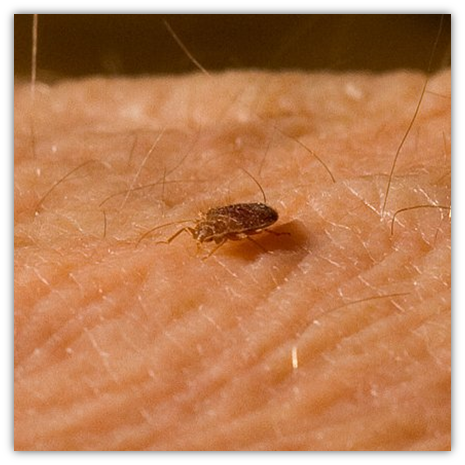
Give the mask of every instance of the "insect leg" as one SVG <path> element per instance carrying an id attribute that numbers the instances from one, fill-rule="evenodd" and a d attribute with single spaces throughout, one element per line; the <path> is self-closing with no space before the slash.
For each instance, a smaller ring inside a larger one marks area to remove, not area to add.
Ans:
<path id="1" fill-rule="evenodd" d="M 157 243 L 162 243 L 169 244 L 177 237 L 182 233 L 184 232 L 188 232 L 191 236 L 193 231 L 191 227 L 185 227 L 178 230 L 178 231 L 166 240 L 162 241 L 157 241 Z"/>
<path id="2" fill-rule="evenodd" d="M 224 245 L 227 240 L 225 237 L 224 239 L 219 242 L 206 256 L 202 258 L 202 260 L 206 260 L 207 259 L 212 255 L 223 245 Z"/>
<path id="3" fill-rule="evenodd" d="M 276 235 L 274 236 L 289 235 L 290 237 L 291 233 L 289 232 L 277 232 L 272 230 L 266 229 L 262 230 L 270 234 Z"/>

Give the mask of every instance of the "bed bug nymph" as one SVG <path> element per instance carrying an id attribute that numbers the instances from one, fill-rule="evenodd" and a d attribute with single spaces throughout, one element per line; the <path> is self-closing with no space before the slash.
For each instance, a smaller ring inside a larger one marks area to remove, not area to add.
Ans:
<path id="1" fill-rule="evenodd" d="M 275 209 L 266 204 L 266 197 L 262 188 L 258 182 L 251 174 L 244 170 L 256 183 L 259 187 L 264 197 L 264 203 L 241 203 L 211 208 L 205 213 L 201 213 L 198 219 L 170 223 L 159 226 L 149 231 L 142 236 L 139 242 L 154 230 L 166 226 L 182 222 L 192 222 L 196 224 L 193 227 L 187 226 L 180 229 L 165 241 L 159 241 L 162 243 L 170 243 L 177 237 L 184 232 L 188 233 L 200 244 L 206 242 L 214 242 L 217 244 L 204 259 L 210 256 L 229 240 L 240 240 L 245 239 L 249 240 L 263 250 L 266 251 L 263 247 L 251 238 L 251 236 L 265 231 L 276 235 L 287 234 L 274 232 L 266 229 L 278 220 L 278 214 Z"/>

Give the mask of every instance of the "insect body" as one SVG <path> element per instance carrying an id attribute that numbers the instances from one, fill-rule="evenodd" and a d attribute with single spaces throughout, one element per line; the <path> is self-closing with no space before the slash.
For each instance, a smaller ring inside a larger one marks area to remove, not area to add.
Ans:
<path id="1" fill-rule="evenodd" d="M 274 223 L 278 220 L 278 213 L 271 207 L 263 203 L 242 203 L 208 209 L 207 213 L 201 215 L 194 228 L 188 228 L 194 238 L 200 242 L 210 242 L 221 243 L 228 239 L 233 240 L 241 239 L 248 235 L 256 234 Z"/>
<path id="2" fill-rule="evenodd" d="M 210 208 L 206 213 L 201 214 L 199 219 L 195 220 L 195 227 L 185 227 L 179 230 L 165 242 L 169 243 L 183 232 L 189 232 L 198 243 L 214 241 L 217 245 L 209 254 L 208 257 L 212 254 L 228 240 L 235 240 L 248 239 L 258 245 L 250 236 L 261 232 L 273 224 L 278 220 L 278 212 L 264 203 L 241 203 L 218 207 Z"/>
<path id="3" fill-rule="evenodd" d="M 250 173 L 243 169 L 244 172 L 256 183 L 263 195 L 264 202 L 250 203 L 240 203 L 217 207 L 210 208 L 206 213 L 201 213 L 198 219 L 190 220 L 185 220 L 169 223 L 155 227 L 148 231 L 139 239 L 138 243 L 154 230 L 170 225 L 189 222 L 194 223 L 194 226 L 187 226 L 182 228 L 177 231 L 169 238 L 161 243 L 170 243 L 183 232 L 187 232 L 196 240 L 198 245 L 204 242 L 215 242 L 217 245 L 204 259 L 210 256 L 228 240 L 238 240 L 247 239 L 266 252 L 264 248 L 250 237 L 251 236 L 265 231 L 277 235 L 288 234 L 290 233 L 279 233 L 266 229 L 278 220 L 278 214 L 276 210 L 266 204 L 266 196 L 264 190 L 258 182 Z"/>

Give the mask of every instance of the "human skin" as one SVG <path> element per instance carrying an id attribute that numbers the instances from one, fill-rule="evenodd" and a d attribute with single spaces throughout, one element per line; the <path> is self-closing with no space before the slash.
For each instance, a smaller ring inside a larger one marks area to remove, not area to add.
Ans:
<path id="1" fill-rule="evenodd" d="M 422 208 L 398 213 L 391 233 L 393 214 L 406 206 L 450 205 L 450 70 L 431 76 L 416 119 L 399 154 L 383 209 L 392 162 L 417 106 L 426 76 L 405 71 L 377 75 L 232 72 L 215 75 L 135 79 L 90 79 L 37 87 L 33 106 L 28 85 L 15 86 L 15 449 L 20 450 L 448 450 L 450 446 L 450 218 L 447 208 Z M 289 235 L 255 234 L 252 241 L 229 241 L 204 261 L 213 244 L 197 244 L 189 234 L 182 234 L 169 244 L 160 244 L 187 223 L 162 227 L 144 237 L 144 232 L 164 223 L 196 218 L 199 211 L 231 203 L 264 201 L 259 188 L 245 170 L 256 178 L 281 217 L 271 230 Z"/>

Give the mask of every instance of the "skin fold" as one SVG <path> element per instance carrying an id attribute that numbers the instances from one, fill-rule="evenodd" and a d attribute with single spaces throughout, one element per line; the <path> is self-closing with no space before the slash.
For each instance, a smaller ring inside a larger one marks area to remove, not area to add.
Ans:
<path id="1" fill-rule="evenodd" d="M 37 86 L 33 103 L 29 85 L 15 84 L 15 398 L 15 449 L 23 450 L 450 450 L 450 251 L 450 217 L 447 208 L 419 208 L 397 214 L 391 235 L 391 219 L 400 208 L 427 205 L 450 206 L 450 69 L 429 77 L 427 88 L 416 119 L 397 159 L 384 212 L 385 192 L 394 157 L 416 110 L 426 75 L 411 72 L 326 74 L 237 72 L 157 78 L 75 80 Z M 254 234 L 255 244 L 247 240 L 228 242 L 206 260 L 211 244 L 198 245 L 188 234 L 181 234 L 169 244 L 159 244 L 188 223 L 165 226 L 142 237 L 150 229 L 167 223 L 193 219 L 211 207 L 243 202 L 263 202 L 262 193 L 244 170 L 253 175 L 264 189 L 267 203 L 279 212 L 279 221 L 269 229 L 289 235 Z"/>

